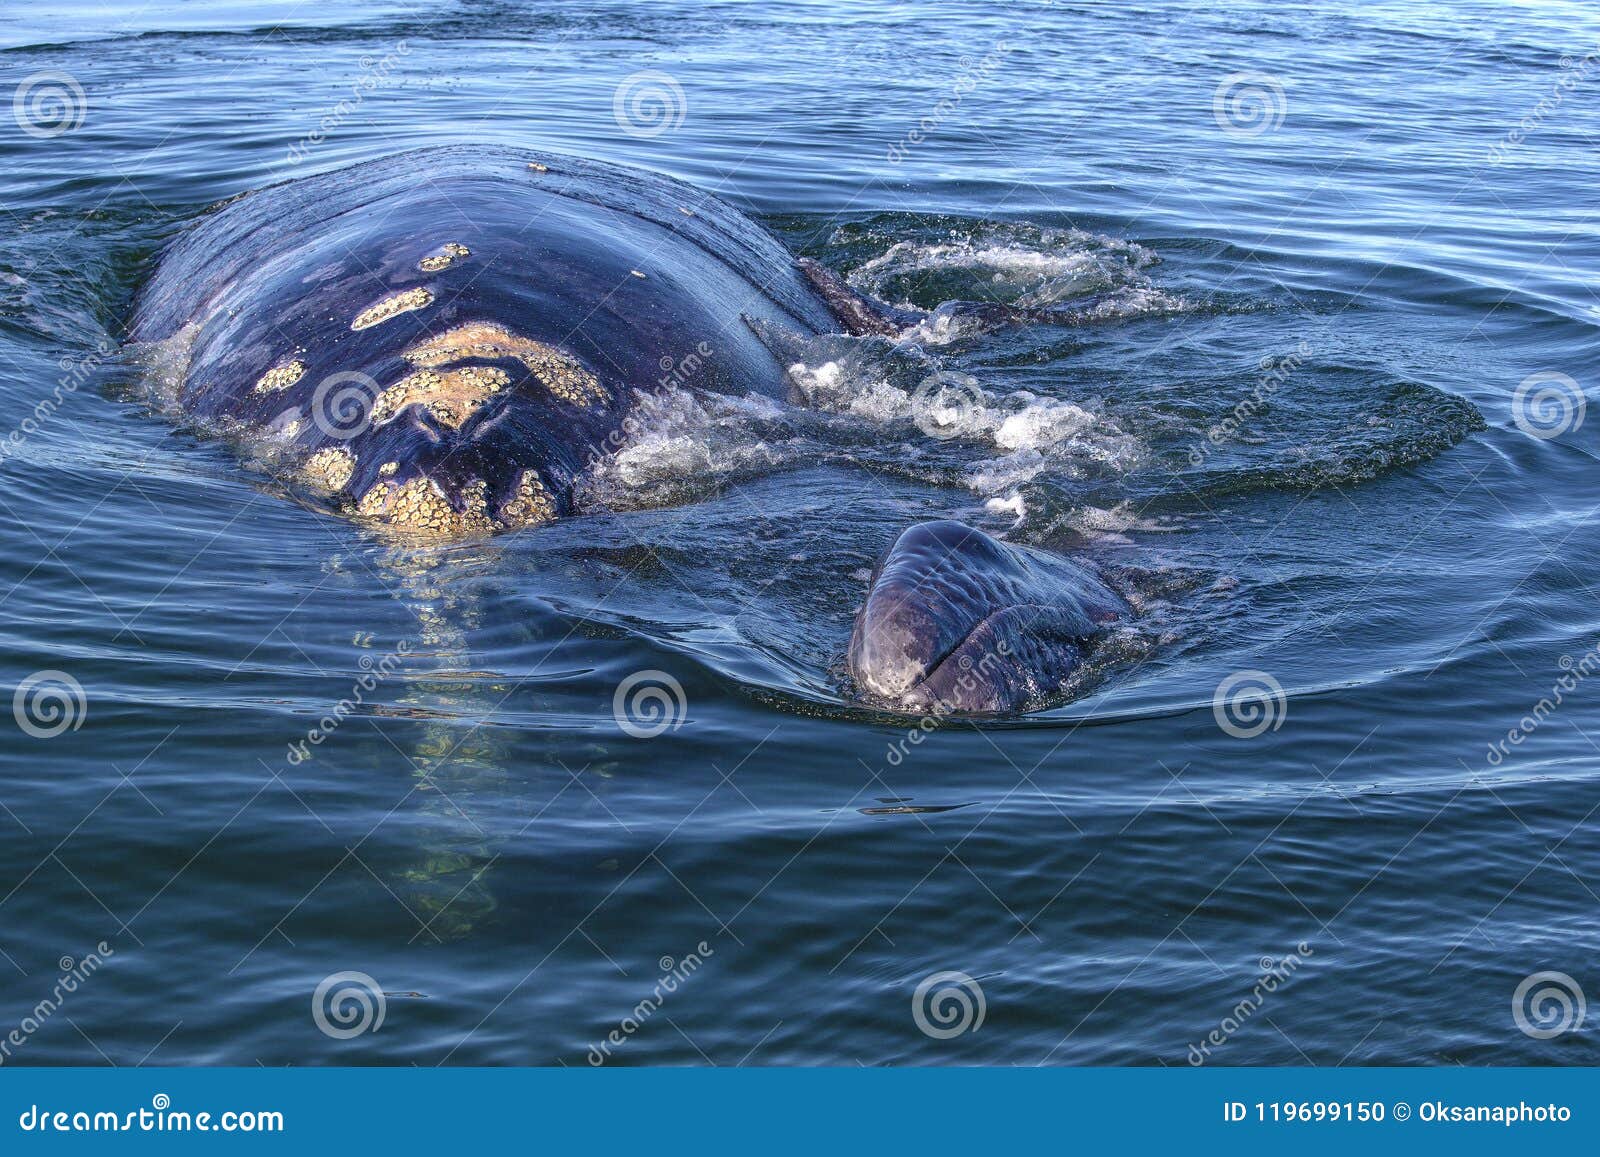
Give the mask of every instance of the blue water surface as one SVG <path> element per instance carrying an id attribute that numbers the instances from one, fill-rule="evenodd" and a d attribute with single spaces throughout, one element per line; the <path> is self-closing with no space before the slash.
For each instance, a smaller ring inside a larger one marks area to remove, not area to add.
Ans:
<path id="1" fill-rule="evenodd" d="M 1596 422 L 1582 420 L 1599 338 L 1600 12 L 1578 3 L 597 3 L 63 3 L 0 10 L 0 363 L 0 675 L 14 700 L 0 752 L 0 1053 L 4 1064 L 1592 1064 L 1600 1057 L 1582 991 L 1600 992 L 1600 716 Z M 876 297 L 936 313 L 914 343 L 827 338 L 795 350 L 787 404 L 667 394 L 621 454 L 589 480 L 578 517 L 493 541 L 411 550 L 306 506 L 161 405 L 147 352 L 123 346 L 132 300 L 165 244 L 212 203 L 271 183 L 421 146 L 465 140 L 580 154 L 669 173 L 726 199 Z M 856 705 L 840 661 L 873 561 L 902 528 L 945 516 L 1095 564 L 1138 612 L 1098 648 L 1070 697 L 1016 719 L 928 726 Z M 935 308 L 950 300 L 1093 307 L 1088 324 L 971 330 Z M 930 436 L 912 388 L 934 368 L 978 383 L 976 422 L 957 438 Z"/>

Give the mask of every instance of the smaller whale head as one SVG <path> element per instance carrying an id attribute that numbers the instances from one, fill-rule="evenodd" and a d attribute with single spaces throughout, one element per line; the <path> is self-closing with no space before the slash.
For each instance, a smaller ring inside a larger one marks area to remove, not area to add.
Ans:
<path id="1" fill-rule="evenodd" d="M 1065 559 L 1005 543 L 954 520 L 923 523 L 904 531 L 879 563 L 854 628 L 847 656 L 847 670 L 866 699 L 900 709 L 937 714 L 992 714 L 1017 712 L 1059 693 L 1080 664 L 1090 641 L 1110 621 L 1128 612 L 1125 603 L 1088 570 Z"/>

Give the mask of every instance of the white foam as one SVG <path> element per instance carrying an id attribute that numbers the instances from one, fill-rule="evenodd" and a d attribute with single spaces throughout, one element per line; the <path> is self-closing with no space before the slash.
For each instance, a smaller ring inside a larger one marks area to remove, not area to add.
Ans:
<path id="1" fill-rule="evenodd" d="M 998 497 L 989 498 L 985 503 L 985 508 L 989 513 L 997 515 L 1012 515 L 1019 525 L 1025 518 L 1027 513 L 1026 503 L 1018 491 L 1013 491 L 1008 495 L 1002 498 Z"/>
<path id="2" fill-rule="evenodd" d="M 851 284 L 880 296 L 895 296 L 896 282 L 931 278 L 960 288 L 967 298 L 1038 308 L 1057 304 L 1074 296 L 1148 283 L 1139 271 L 1157 261 L 1153 252 L 1135 243 L 1073 229 L 1046 229 L 1020 224 L 985 223 L 936 241 L 901 240 L 855 269 L 850 276 Z"/>

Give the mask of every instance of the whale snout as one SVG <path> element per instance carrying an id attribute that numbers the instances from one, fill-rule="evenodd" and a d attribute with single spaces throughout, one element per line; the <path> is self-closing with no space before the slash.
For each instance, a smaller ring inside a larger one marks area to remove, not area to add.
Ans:
<path id="1" fill-rule="evenodd" d="M 1090 571 L 1065 559 L 1005 543 L 956 521 L 923 522 L 903 532 L 879 563 L 854 628 L 847 656 L 847 670 L 865 699 L 901 709 L 934 713 L 1013 713 L 1057 695 L 1080 664 L 1090 641 L 1107 623 L 1127 613 L 1126 605 Z"/>

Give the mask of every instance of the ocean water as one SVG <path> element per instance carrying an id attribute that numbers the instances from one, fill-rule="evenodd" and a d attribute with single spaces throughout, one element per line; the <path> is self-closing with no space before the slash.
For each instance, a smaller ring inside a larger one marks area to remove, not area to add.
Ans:
<path id="1" fill-rule="evenodd" d="M 0 1037 L 4 1064 L 1572 1064 L 1600 1060 L 1582 992 L 1600 993 L 1600 714 L 1596 420 L 1583 421 L 1600 339 L 1600 230 L 1588 201 L 1600 169 L 1600 16 L 1585 4 L 936 4 L 66 3 L 0 12 L 0 73 L 14 101 L 0 126 L 0 669 L 14 705 L 0 749 Z M 162 247 L 211 203 L 277 181 L 421 146 L 466 140 L 572 153 L 669 172 L 733 203 L 870 294 L 932 313 L 912 341 L 821 339 L 794 349 L 786 403 L 668 393 L 618 457 L 586 481 L 581 516 L 495 541 L 407 551 L 305 506 L 161 409 L 123 327 Z M 1138 612 L 1100 645 L 1071 696 L 1014 719 L 921 721 L 864 709 L 847 694 L 840 657 L 872 563 L 901 528 L 945 516 L 1095 564 Z M 1085 309 L 1082 324 L 977 329 L 938 305 L 956 299 Z M 916 385 L 938 371 L 957 395 L 931 406 Z"/>

